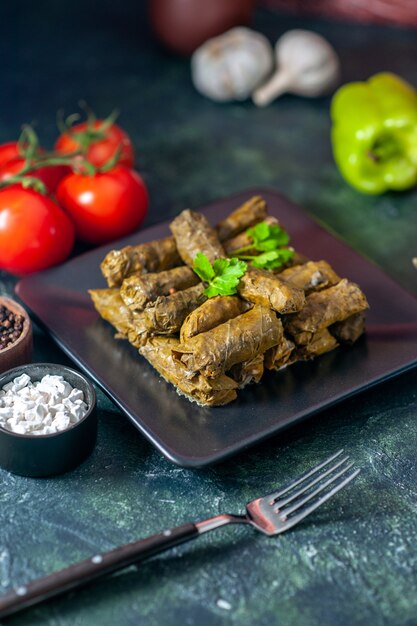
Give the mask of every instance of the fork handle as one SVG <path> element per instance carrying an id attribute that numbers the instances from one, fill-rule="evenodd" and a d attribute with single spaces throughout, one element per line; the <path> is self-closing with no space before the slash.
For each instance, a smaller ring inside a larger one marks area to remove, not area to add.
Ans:
<path id="1" fill-rule="evenodd" d="M 127 544 L 77 563 L 50 575 L 35 580 L 27 585 L 18 587 L 0 597 L 0 619 L 67 591 L 86 584 L 98 578 L 116 571 L 143 560 L 163 551 L 197 537 L 200 533 L 196 525 L 192 523 L 188 523 L 155 535 Z"/>

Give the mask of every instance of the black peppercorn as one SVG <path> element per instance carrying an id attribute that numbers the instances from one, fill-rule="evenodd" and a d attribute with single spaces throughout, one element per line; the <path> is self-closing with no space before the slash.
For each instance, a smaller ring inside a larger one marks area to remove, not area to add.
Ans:
<path id="1" fill-rule="evenodd" d="M 8 347 L 16 341 L 20 336 L 23 330 L 24 318 L 20 315 L 11 311 L 3 305 L 0 305 L 0 351 Z"/>

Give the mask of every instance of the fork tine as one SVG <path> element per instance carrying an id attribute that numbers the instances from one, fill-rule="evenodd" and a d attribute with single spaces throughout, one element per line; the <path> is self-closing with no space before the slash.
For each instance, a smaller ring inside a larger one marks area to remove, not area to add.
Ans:
<path id="1" fill-rule="evenodd" d="M 296 511 L 302 507 L 307 502 L 312 499 L 324 490 L 329 486 L 335 482 L 341 477 L 349 470 L 353 467 L 353 463 L 350 464 L 332 476 L 327 480 L 303 498 L 298 500 L 291 506 L 287 508 L 281 509 L 278 514 L 281 519 L 284 518 L 284 520 L 292 513 Z"/>
<path id="2" fill-rule="evenodd" d="M 325 471 L 321 473 L 316 477 L 310 480 L 305 484 L 304 484 L 298 489 L 294 491 L 291 490 L 291 492 L 289 496 L 285 498 L 281 498 L 275 501 L 273 506 L 277 511 L 283 507 L 287 504 L 296 499 L 316 484 L 320 482 L 327 476 L 332 473 L 341 466 L 349 460 L 349 456 L 345 456 L 335 464 Z M 351 464 L 344 469 L 347 469 L 353 466 L 353 463 L 349 463 Z"/>
<path id="3" fill-rule="evenodd" d="M 283 532 L 287 530 L 297 524 L 320 506 L 349 483 L 359 474 L 361 470 L 357 468 L 353 473 L 349 475 L 341 482 L 333 487 L 329 492 L 322 496 L 316 501 L 309 506 L 305 508 L 297 515 L 293 516 L 284 522 L 279 532 Z"/>
<path id="4" fill-rule="evenodd" d="M 278 498 L 286 493 L 290 490 L 306 480 L 318 472 L 324 467 L 338 457 L 343 453 L 343 448 L 336 453 L 331 456 L 327 459 L 314 467 L 308 471 L 299 478 L 290 482 L 284 487 L 278 491 L 272 493 L 268 495 L 266 499 L 274 501 Z M 273 502 L 270 503 L 273 504 Z"/>

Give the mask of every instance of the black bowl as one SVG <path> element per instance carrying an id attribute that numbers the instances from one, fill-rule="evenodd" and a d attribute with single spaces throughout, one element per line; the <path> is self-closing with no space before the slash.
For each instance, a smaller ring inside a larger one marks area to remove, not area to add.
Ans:
<path id="1" fill-rule="evenodd" d="M 54 434 L 42 435 L 18 434 L 0 427 L 0 466 L 5 469 L 15 474 L 31 477 L 44 477 L 62 473 L 74 468 L 87 458 L 93 449 L 96 441 L 97 432 L 96 394 L 93 385 L 80 373 L 63 365 L 44 363 L 33 363 L 14 368 L 0 375 L 0 389 L 10 381 L 24 373 L 30 376 L 32 381 L 37 381 L 47 374 L 54 375 L 60 375 L 73 386 L 83 391 L 88 410 L 85 416 L 78 422 L 67 429 Z"/>

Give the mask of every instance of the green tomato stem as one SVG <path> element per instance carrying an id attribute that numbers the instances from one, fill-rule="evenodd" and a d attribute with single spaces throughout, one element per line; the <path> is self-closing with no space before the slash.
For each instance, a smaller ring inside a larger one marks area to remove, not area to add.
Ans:
<path id="1" fill-rule="evenodd" d="M 6 180 L 0 182 L 0 189 L 6 188 L 15 184 L 20 184 L 25 189 L 33 189 L 42 195 L 46 195 L 47 189 L 44 183 L 39 179 L 35 177 L 29 176 L 16 175 L 10 177 Z"/>

